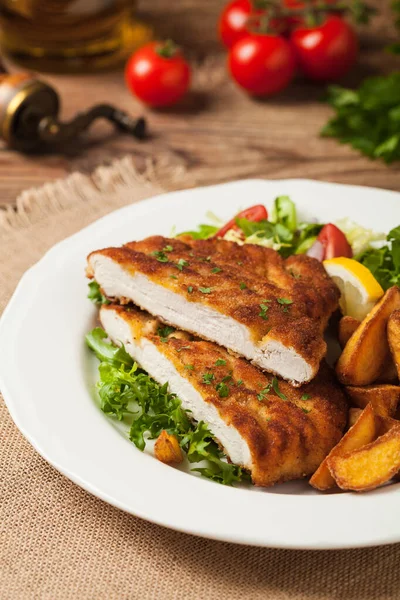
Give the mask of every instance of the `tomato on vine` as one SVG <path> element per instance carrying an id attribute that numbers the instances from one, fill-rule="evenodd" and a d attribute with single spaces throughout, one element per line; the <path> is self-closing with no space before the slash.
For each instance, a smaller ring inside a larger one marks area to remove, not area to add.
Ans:
<path id="1" fill-rule="evenodd" d="M 171 41 L 165 42 L 152 42 L 143 46 L 132 55 L 126 64 L 125 77 L 127 85 L 133 94 L 145 103 L 153 107 L 160 107 L 169 106 L 179 101 L 185 94 L 189 88 L 191 75 L 189 66 L 178 47 Z"/>
<path id="2" fill-rule="evenodd" d="M 345 75 L 356 61 L 358 53 L 358 41 L 353 28 L 339 16 L 329 16 L 320 24 L 313 26 L 299 25 L 292 33 L 290 39 L 300 67 L 306 76 L 312 79 L 322 81 L 333 81 Z"/>
<path id="3" fill-rule="evenodd" d="M 248 20 L 252 11 L 252 3 L 248 0 L 233 0 L 224 7 L 219 19 L 218 28 L 219 36 L 222 42 L 227 48 L 231 48 L 235 43 L 248 34 L 247 25 Z"/>
<path id="4" fill-rule="evenodd" d="M 228 60 L 230 72 L 235 81 L 243 88 L 252 95 L 259 96 L 268 96 L 279 92 L 287 86 L 293 77 L 296 63 L 294 53 L 290 44 L 284 37 L 278 35 L 264 34 L 251 34 L 237 42 L 231 49 Z"/>

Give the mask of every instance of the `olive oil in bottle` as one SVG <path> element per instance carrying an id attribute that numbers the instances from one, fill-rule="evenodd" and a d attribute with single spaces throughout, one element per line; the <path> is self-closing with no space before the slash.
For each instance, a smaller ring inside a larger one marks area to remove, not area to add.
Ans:
<path id="1" fill-rule="evenodd" d="M 135 19 L 135 0 L 0 0 L 0 47 L 2 52 L 14 60 L 31 69 L 63 72 L 80 71 L 89 71 L 110 67 L 122 61 L 136 48 L 151 38 L 151 29 Z"/>

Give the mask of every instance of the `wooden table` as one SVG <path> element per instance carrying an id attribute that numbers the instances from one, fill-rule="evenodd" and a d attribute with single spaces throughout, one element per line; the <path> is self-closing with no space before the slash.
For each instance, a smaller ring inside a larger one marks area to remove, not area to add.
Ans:
<path id="1" fill-rule="evenodd" d="M 192 94 L 180 108 L 166 111 L 154 112 L 144 109 L 134 100 L 124 86 L 122 71 L 90 75 L 68 76 L 43 76 L 60 90 L 63 102 L 63 117 L 67 118 L 95 102 L 110 101 L 135 114 L 147 114 L 152 136 L 150 140 L 140 143 L 126 136 L 118 135 L 106 124 L 98 123 L 82 141 L 64 154 L 37 156 L 23 156 L 2 147 L 0 151 L 0 204 L 12 203 L 23 189 L 65 176 L 75 170 L 90 172 L 99 164 L 108 163 L 127 154 L 132 155 L 139 168 L 150 159 L 166 175 L 178 165 L 188 170 L 184 185 L 203 184 L 249 177 L 279 178 L 300 177 L 367 185 L 400 190 L 400 170 L 397 164 L 388 168 L 383 163 L 370 161 L 349 148 L 328 139 L 320 139 L 318 133 L 331 114 L 331 109 L 320 102 L 323 89 L 306 81 L 298 81 L 280 96 L 264 101 L 252 100 L 234 86 L 226 74 L 224 53 L 217 42 L 215 27 L 222 0 L 184 0 L 174 3 L 163 0 L 143 0 L 139 6 L 141 15 L 153 24 L 160 35 L 173 37 L 193 55 L 197 64 Z M 362 52 L 359 66 L 347 79 L 346 84 L 356 84 L 366 75 L 391 71 L 400 65 L 400 60 L 383 53 L 383 48 L 390 36 L 392 19 L 388 9 L 389 0 L 376 0 L 375 4 L 384 12 L 362 35 Z"/>

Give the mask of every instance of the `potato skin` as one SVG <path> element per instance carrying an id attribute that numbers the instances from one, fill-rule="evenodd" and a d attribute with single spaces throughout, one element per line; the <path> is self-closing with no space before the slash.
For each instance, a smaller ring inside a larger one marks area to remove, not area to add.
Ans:
<path id="1" fill-rule="evenodd" d="M 390 350 L 396 367 L 397 374 L 400 380 L 400 310 L 395 310 L 390 316 L 389 318 L 387 331 Z"/>
<path id="2" fill-rule="evenodd" d="M 347 394 L 350 399 L 352 404 L 361 409 L 363 409 L 370 403 L 371 403 L 376 414 L 385 417 L 391 417 L 395 414 L 400 398 L 400 386 L 385 384 L 373 384 L 368 386 L 347 386 L 345 389 Z"/>
<path id="3" fill-rule="evenodd" d="M 322 491 L 331 489 L 336 486 L 336 481 L 330 470 L 330 459 L 343 456 L 352 451 L 359 449 L 375 440 L 378 433 L 378 424 L 377 419 L 371 404 L 368 404 L 354 424 L 331 451 L 318 468 L 310 480 L 310 484 L 315 488 Z"/>
<path id="4" fill-rule="evenodd" d="M 343 316 L 339 323 L 338 331 L 338 335 L 339 343 L 343 350 L 349 340 L 360 324 L 359 320 L 353 317 L 349 316 Z"/>
<path id="5" fill-rule="evenodd" d="M 359 492 L 373 490 L 389 481 L 400 472 L 400 424 L 395 423 L 387 432 L 374 441 L 357 450 L 352 451 L 343 456 L 330 456 L 327 461 L 329 469 L 337 484 L 341 489 Z"/>
<path id="6" fill-rule="evenodd" d="M 390 315 L 397 309 L 400 309 L 400 287 L 392 286 L 362 322 L 350 338 L 341 355 L 336 366 L 336 371 L 339 381 L 346 385 L 364 386 L 373 383 L 379 376 L 390 357 L 390 351 L 387 336 L 387 328 Z"/>

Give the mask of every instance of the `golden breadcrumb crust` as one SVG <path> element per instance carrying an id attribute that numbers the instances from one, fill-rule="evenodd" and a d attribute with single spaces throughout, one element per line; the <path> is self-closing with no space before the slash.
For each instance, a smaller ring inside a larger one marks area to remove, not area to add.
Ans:
<path id="1" fill-rule="evenodd" d="M 251 475 L 253 483 L 258 486 L 266 486 L 311 475 L 340 439 L 346 422 L 347 412 L 346 399 L 332 372 L 326 364 L 322 364 L 317 377 L 311 382 L 295 389 L 289 383 L 266 374 L 242 358 L 238 358 L 216 344 L 202 340 L 181 332 L 173 332 L 166 338 L 159 335 L 157 330 L 161 323 L 137 308 L 125 308 L 118 305 L 102 306 L 102 311 L 114 310 L 130 325 L 133 335 L 140 344 L 140 338 L 146 338 L 156 346 L 159 351 L 169 359 L 181 376 L 187 380 L 202 396 L 205 402 L 215 406 L 222 420 L 236 429 L 247 443 L 251 453 L 253 464 Z"/>
<path id="2" fill-rule="evenodd" d="M 317 372 L 319 364 L 326 351 L 326 345 L 323 339 L 323 331 L 333 311 L 337 309 L 340 294 L 337 287 L 317 260 L 303 255 L 293 256 L 285 260 L 274 250 L 251 244 L 241 245 L 219 239 L 194 240 L 189 236 L 171 239 L 158 236 L 152 236 L 142 241 L 129 243 L 120 248 L 107 248 L 90 254 L 89 259 L 88 277 L 94 276 L 90 266 L 90 256 L 99 253 L 110 258 L 131 274 L 140 273 L 146 275 L 152 282 L 161 285 L 182 296 L 189 302 L 198 302 L 234 319 L 247 327 L 255 343 L 263 345 L 270 340 L 275 340 L 295 350 L 311 366 L 313 374 Z M 121 303 L 130 301 L 119 297 Z"/>

